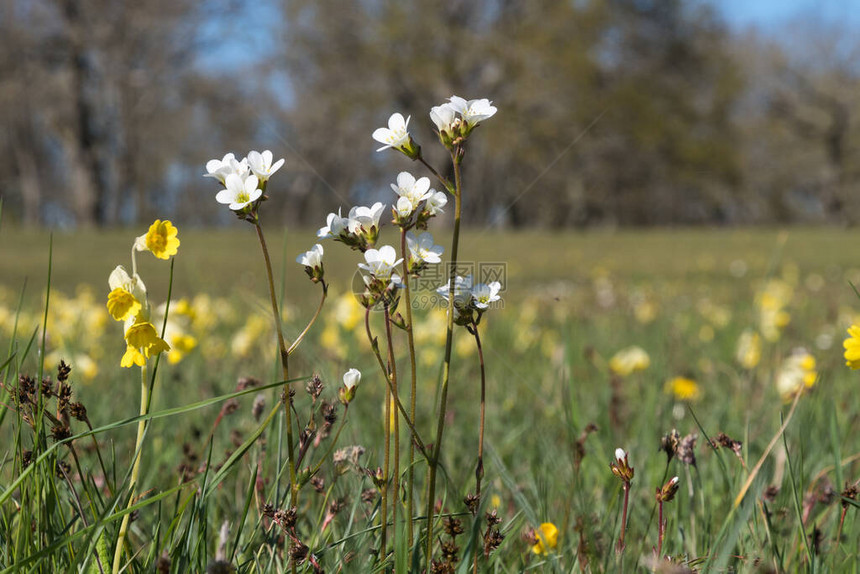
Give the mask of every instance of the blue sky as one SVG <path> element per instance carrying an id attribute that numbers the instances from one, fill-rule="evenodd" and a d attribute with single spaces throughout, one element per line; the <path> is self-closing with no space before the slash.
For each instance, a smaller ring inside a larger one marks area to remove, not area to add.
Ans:
<path id="1" fill-rule="evenodd" d="M 860 25 L 860 0 L 706 0 L 720 11 L 729 24 L 737 28 L 757 27 L 765 30 L 769 28 L 797 18 L 819 18 L 825 21 L 841 21 Z"/>

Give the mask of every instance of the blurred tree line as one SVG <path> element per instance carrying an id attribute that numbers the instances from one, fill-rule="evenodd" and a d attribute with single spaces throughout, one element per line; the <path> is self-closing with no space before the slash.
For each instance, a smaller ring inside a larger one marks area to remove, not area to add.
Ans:
<path id="1" fill-rule="evenodd" d="M 3 217 L 30 224 L 111 226 L 167 214 L 179 221 L 207 224 L 231 221 L 213 200 L 218 187 L 200 177 L 209 158 L 267 148 L 288 161 L 270 188 L 273 215 L 286 223 L 322 224 L 325 213 L 354 203 L 390 199 L 387 185 L 401 169 L 423 170 L 390 151 L 378 154 L 370 135 L 395 110 L 411 116 L 410 131 L 436 165 L 446 164 L 426 113 L 451 95 L 491 98 L 500 111 L 470 143 L 465 167 L 467 216 L 480 224 L 520 226 L 560 226 L 761 223 L 798 221 L 852 224 L 859 218 L 857 133 L 860 110 L 860 42 L 855 30 L 809 18 L 771 34 L 732 31 L 712 5 L 696 0 L 454 0 L 442 3 L 413 0 L 261 0 L 253 5 L 231 0 L 0 0 L 0 152 L 8 164 L 0 175 Z"/>

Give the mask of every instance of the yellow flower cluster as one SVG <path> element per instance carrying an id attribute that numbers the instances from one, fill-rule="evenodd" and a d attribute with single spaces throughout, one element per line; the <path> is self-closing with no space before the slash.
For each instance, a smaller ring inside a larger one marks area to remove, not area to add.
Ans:
<path id="1" fill-rule="evenodd" d="M 107 309 L 114 319 L 125 323 L 124 334 L 126 350 L 120 362 L 120 366 L 128 368 L 134 365 L 144 367 L 148 359 L 160 353 L 170 351 L 170 345 L 160 337 L 151 317 L 151 309 L 147 299 L 146 287 L 136 271 L 135 251 L 150 251 L 158 259 L 167 259 L 177 253 L 179 244 L 178 231 L 170 221 L 155 220 L 146 234 L 136 239 L 132 250 L 132 273 L 130 274 L 121 266 L 117 266 L 109 277 L 109 286 L 111 290 L 108 296 Z"/>

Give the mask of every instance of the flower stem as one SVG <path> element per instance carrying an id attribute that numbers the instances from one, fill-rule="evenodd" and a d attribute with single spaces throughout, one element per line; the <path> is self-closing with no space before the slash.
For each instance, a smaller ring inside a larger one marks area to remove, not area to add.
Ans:
<path id="1" fill-rule="evenodd" d="M 390 386 L 387 386 L 385 396 L 384 421 L 384 449 L 382 489 L 381 496 L 381 504 L 380 559 L 384 561 L 387 554 L 387 529 L 389 482 L 390 444 L 391 424 L 390 426 L 391 412 L 392 392 Z M 386 380 L 391 381 L 389 373 L 386 369 Z"/>
<path id="2" fill-rule="evenodd" d="M 288 442 L 288 463 L 290 476 L 291 506 L 298 506 L 298 486 L 294 464 L 295 456 L 290 392 L 289 375 L 289 354 L 284 340 L 279 309 L 273 277 L 271 261 L 262 229 L 257 219 L 254 223 L 264 258 L 270 295 L 272 310 L 276 328 L 284 383 L 284 407 L 286 419 Z"/>
<path id="3" fill-rule="evenodd" d="M 451 153 L 454 170 L 455 180 L 454 192 L 455 209 L 448 291 L 450 300 L 448 305 L 446 340 L 441 389 L 440 406 L 437 422 L 436 438 L 429 466 L 427 513 L 426 563 L 428 573 L 431 566 L 433 543 L 433 526 L 435 502 L 436 478 L 446 415 L 448 387 L 450 374 L 450 364 L 452 348 L 454 322 L 453 303 L 457 263 L 461 216 L 461 184 L 460 165 L 461 159 L 460 148 L 458 147 Z"/>
<path id="4" fill-rule="evenodd" d="M 439 181 L 444 187 L 445 185 L 446 190 L 451 191 L 451 185 L 449 181 L 445 178 L 431 165 L 423 158 L 423 156 L 419 155 L 418 159 Z"/>
<path id="5" fill-rule="evenodd" d="M 301 342 L 318 318 L 325 302 L 327 295 L 328 285 L 323 280 L 322 285 L 322 296 L 319 304 L 313 316 L 307 325 L 290 346 L 286 353 L 290 356 Z"/>
<path id="6" fill-rule="evenodd" d="M 429 463 L 431 455 L 414 426 L 414 424 L 402 404 L 399 398 L 395 397 L 395 405 L 398 409 L 409 427 L 414 444 L 422 455 Z M 379 365 L 386 379 L 389 389 L 393 386 L 387 375 L 387 369 L 380 354 L 377 341 L 374 337 L 370 328 L 369 318 L 370 314 L 370 309 L 366 309 L 365 320 L 366 333 L 370 344 Z"/>
<path id="7" fill-rule="evenodd" d="M 624 496 L 620 534 L 616 550 L 619 554 L 622 553 L 625 548 L 625 535 L 627 519 L 630 485 L 629 481 L 624 481 L 623 486 Z"/>
<path id="8" fill-rule="evenodd" d="M 485 372 L 485 365 L 481 341 L 477 323 L 473 327 L 473 331 L 479 356 L 481 381 L 480 400 L 480 413 L 479 434 L 477 464 L 475 472 L 476 478 L 476 495 L 480 505 L 482 479 L 484 474 L 483 459 L 483 454 L 485 423 L 485 393 L 486 389 Z M 478 561 L 480 553 L 476 550 L 474 554 L 473 573 L 477 574 L 478 570 Z M 478 514 L 476 514 L 476 520 L 478 520 Z"/>
<path id="9" fill-rule="evenodd" d="M 145 419 L 141 419 L 138 423 L 135 447 L 135 458 L 133 463 L 129 486 L 130 494 L 127 509 L 134 505 L 136 491 L 136 487 L 140 470 L 141 450 L 146 423 Z M 126 537 L 131 517 L 131 512 L 124 515 L 120 528 L 114 555 L 112 570 L 113 574 L 117 574 L 120 569 L 120 565 L 125 537 Z M 147 414 L 149 405 L 149 391 L 146 365 L 141 367 L 141 394 L 140 409 L 139 411 L 141 418 Z"/>
<path id="10" fill-rule="evenodd" d="M 412 303 L 408 267 L 408 258 L 406 240 L 406 230 L 401 228 L 401 252 L 403 272 L 405 287 L 406 329 L 410 363 L 411 384 L 410 389 L 410 418 L 414 421 L 416 416 L 417 376 L 412 309 Z M 414 465 L 415 446 L 414 441 L 410 441 L 408 460 L 407 489 L 406 511 L 409 519 L 407 526 L 407 544 L 411 549 L 414 536 L 413 525 Z"/>
<path id="11" fill-rule="evenodd" d="M 391 497 L 392 507 L 392 523 L 394 527 L 392 534 L 392 544 L 396 549 L 397 523 L 397 510 L 399 498 L 399 473 L 400 469 L 399 434 L 399 417 L 394 412 L 393 427 L 394 438 L 393 442 L 394 456 L 394 471 L 392 475 L 391 490 L 393 497 Z M 390 311 L 387 303 L 384 308 L 386 328 L 386 334 L 388 350 L 388 360 L 390 376 L 392 398 L 399 402 L 398 382 L 392 335 Z M 391 418 L 387 418 L 386 424 L 391 425 Z"/>
<path id="12" fill-rule="evenodd" d="M 663 507 L 663 501 L 661 497 L 658 501 L 658 537 L 657 554 L 657 558 L 659 561 L 662 557 L 662 549 L 664 533 L 665 529 L 664 530 Z"/>

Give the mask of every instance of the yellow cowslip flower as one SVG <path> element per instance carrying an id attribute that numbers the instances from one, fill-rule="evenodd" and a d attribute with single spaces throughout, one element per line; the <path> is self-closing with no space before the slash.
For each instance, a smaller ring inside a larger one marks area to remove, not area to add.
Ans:
<path id="1" fill-rule="evenodd" d="M 532 552 L 536 554 L 545 555 L 552 551 L 557 547 L 558 537 L 558 528 L 552 523 L 547 522 L 540 525 L 538 529 L 535 530 L 536 542 L 532 548 Z"/>
<path id="2" fill-rule="evenodd" d="M 855 370 L 860 369 L 860 326 L 852 325 L 847 331 L 850 337 L 843 342 L 844 350 L 844 357 L 846 360 L 846 365 Z"/>
<path id="3" fill-rule="evenodd" d="M 118 286 L 108 294 L 107 308 L 112 317 L 118 321 L 124 321 L 130 317 L 136 316 L 141 309 L 142 305 L 133 294 Z"/>
<path id="4" fill-rule="evenodd" d="M 677 400 L 684 401 L 694 401 L 699 399 L 701 395 L 701 391 L 695 380 L 685 377 L 679 376 L 673 378 L 666 382 L 664 389 L 666 393 L 673 394 Z"/>
<path id="5" fill-rule="evenodd" d="M 121 367 L 128 368 L 132 367 L 134 365 L 141 367 L 145 366 L 146 358 L 139 350 L 129 345 L 126 350 L 126 351 L 121 359 Z"/>
<path id="6" fill-rule="evenodd" d="M 756 367 L 760 361 L 761 357 L 761 338 L 757 332 L 747 329 L 741 335 L 738 341 L 736 353 L 736 358 L 740 365 L 746 369 L 752 369 Z"/>
<path id="7" fill-rule="evenodd" d="M 108 296 L 107 308 L 112 317 L 118 321 L 126 321 L 138 315 L 146 304 L 146 288 L 141 279 L 136 273 L 132 276 L 121 266 L 117 266 L 110 274 L 108 282 L 111 290 Z"/>
<path id="8" fill-rule="evenodd" d="M 168 220 L 156 220 L 150 227 L 147 233 L 137 240 L 136 245 L 138 250 L 148 250 L 152 252 L 155 257 L 166 260 L 177 253 L 180 242 L 178 238 L 178 229 Z"/>
<path id="9" fill-rule="evenodd" d="M 170 347 L 164 340 L 159 337 L 153 323 L 139 318 L 126 330 L 125 337 L 127 345 L 127 349 L 121 361 L 121 366 L 126 367 L 130 367 L 133 365 L 144 366 L 146 359 L 163 352 L 169 351 Z"/>
<path id="10" fill-rule="evenodd" d="M 636 346 L 632 346 L 619 351 L 610 359 L 609 364 L 610 369 L 616 374 L 623 376 L 627 376 L 634 372 L 647 369 L 650 365 L 650 356 L 640 347 Z"/>

